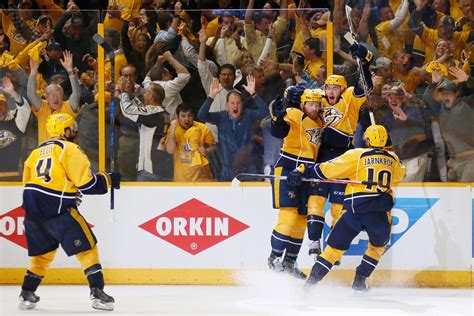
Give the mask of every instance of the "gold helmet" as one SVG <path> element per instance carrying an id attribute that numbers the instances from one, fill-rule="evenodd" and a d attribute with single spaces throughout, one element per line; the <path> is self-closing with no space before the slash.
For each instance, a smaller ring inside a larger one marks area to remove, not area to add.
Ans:
<path id="1" fill-rule="evenodd" d="M 347 87 L 347 82 L 343 76 L 339 75 L 330 75 L 325 81 L 325 85 L 331 84 L 336 85 L 338 85 L 342 87 L 342 89 L 346 89 Z"/>
<path id="2" fill-rule="evenodd" d="M 370 125 L 366 130 L 364 134 L 364 139 L 370 140 L 369 141 L 369 146 L 372 147 L 384 147 L 386 144 L 388 139 L 388 135 L 386 130 L 384 126 L 380 125 Z"/>
<path id="3" fill-rule="evenodd" d="M 73 117 L 66 113 L 59 113 L 57 114 L 53 114 L 48 116 L 47 120 L 46 125 L 47 130 L 51 137 L 58 137 L 63 136 L 66 129 L 69 128 L 74 132 L 77 131 L 77 126 L 75 121 Z"/>
<path id="4" fill-rule="evenodd" d="M 301 104 L 303 104 L 306 102 L 321 102 L 322 98 L 323 91 L 320 89 L 305 89 L 300 99 Z"/>

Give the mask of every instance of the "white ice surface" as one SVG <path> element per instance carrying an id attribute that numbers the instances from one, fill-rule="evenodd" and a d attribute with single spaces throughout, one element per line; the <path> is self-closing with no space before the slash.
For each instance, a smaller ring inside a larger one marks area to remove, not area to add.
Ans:
<path id="1" fill-rule="evenodd" d="M 435 315 L 449 316 L 453 315 L 474 316 L 474 289 L 456 289 L 388 288 L 372 288 L 370 292 L 365 294 L 357 294 L 347 286 L 338 286 L 325 283 L 319 285 L 308 293 L 303 290 L 304 282 L 281 275 L 275 275 L 268 272 L 257 273 L 249 273 L 241 277 L 242 286 L 106 286 L 106 292 L 114 297 L 116 301 L 115 310 L 109 315 L 234 315 L 317 315 L 332 316 L 336 315 L 359 316 L 373 316 L 410 315 L 416 316 Z M 36 293 L 42 298 L 35 310 L 21 312 L 17 309 L 20 286 L 0 286 L 0 315 L 94 315 L 108 313 L 94 310 L 90 307 L 87 286 L 54 286 L 42 285 Z"/>

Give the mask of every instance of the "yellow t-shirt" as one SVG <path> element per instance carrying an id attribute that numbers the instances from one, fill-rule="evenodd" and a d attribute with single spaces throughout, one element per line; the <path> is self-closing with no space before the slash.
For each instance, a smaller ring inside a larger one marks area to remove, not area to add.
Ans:
<path id="1" fill-rule="evenodd" d="M 404 88 L 407 93 L 414 93 L 416 88 L 419 84 L 420 83 L 420 79 L 417 73 L 416 73 L 412 70 L 411 70 L 406 74 L 404 74 L 400 72 L 396 71 L 393 72 L 393 77 L 398 79 L 402 81 L 404 84 Z"/>
<path id="2" fill-rule="evenodd" d="M 5 35 L 9 38 L 10 42 L 10 53 L 16 55 L 24 49 L 28 44 L 27 40 L 23 38 L 23 37 L 20 33 L 15 27 L 10 17 L 2 13 L 2 26 Z M 36 24 L 36 20 L 32 18 L 26 21 L 26 23 L 31 29 L 35 28 Z"/>
<path id="3" fill-rule="evenodd" d="M 133 18 L 139 15 L 139 10 L 141 6 L 142 0 L 115 0 L 111 1 L 109 0 L 109 6 L 112 6 L 114 3 L 118 8 L 121 14 L 121 19 L 109 18 L 107 14 L 104 21 L 105 28 L 112 28 L 120 32 L 124 21 L 128 21 Z"/>
<path id="4" fill-rule="evenodd" d="M 422 35 L 421 39 L 425 45 L 426 54 L 425 63 L 434 60 L 436 55 L 435 52 L 435 46 L 436 42 L 440 39 L 439 35 L 438 30 L 431 29 L 429 28 L 425 28 Z M 461 52 L 465 47 L 469 36 L 469 32 L 454 32 L 451 40 L 453 44 L 454 50 L 454 59 L 460 60 Z"/>
<path id="5" fill-rule="evenodd" d="M 33 106 L 32 110 L 38 121 L 38 145 L 51 138 L 46 129 L 46 124 L 48 116 L 54 113 L 65 113 L 69 114 L 75 118 L 77 115 L 77 113 L 73 111 L 70 105 L 69 101 L 63 101 L 61 105 L 58 110 L 54 111 L 50 108 L 46 100 L 42 100 L 41 108 L 37 111 Z"/>
<path id="6" fill-rule="evenodd" d="M 114 60 L 115 64 L 114 75 L 115 82 L 117 82 L 120 77 L 120 71 L 123 67 L 127 65 L 127 59 L 123 51 L 119 51 L 121 52 L 116 53 Z M 105 63 L 105 79 L 106 81 L 110 81 L 111 77 L 111 64 L 110 60 L 106 60 Z M 98 70 L 98 62 L 94 62 L 91 67 L 95 69 L 93 70 Z"/>
<path id="7" fill-rule="evenodd" d="M 176 151 L 173 153 L 174 165 L 174 181 L 212 181 L 214 180 L 212 176 L 208 160 L 204 154 L 200 153 L 198 149 L 207 145 L 215 145 L 216 143 L 209 128 L 205 124 L 198 122 L 194 122 L 192 127 L 185 131 L 178 123 L 175 130 Z"/>
<path id="8" fill-rule="evenodd" d="M 397 51 L 404 48 L 404 42 L 403 31 L 401 28 L 397 28 L 391 31 L 390 25 L 390 21 L 385 21 L 378 24 L 375 29 L 378 40 L 378 50 L 381 57 L 386 57 L 393 60 Z"/>
<path id="9" fill-rule="evenodd" d="M 297 18 L 295 39 L 292 48 L 292 52 L 294 52 L 302 54 L 302 49 L 304 41 L 305 41 L 303 35 L 301 31 L 301 25 L 299 21 L 299 18 Z M 325 27 L 321 28 L 314 29 L 310 28 L 309 30 L 312 38 L 316 38 L 320 39 L 322 43 L 321 45 L 324 46 L 327 38 L 327 31 Z M 327 58 L 327 54 L 325 49 L 321 57 L 324 62 Z"/>
<path id="10" fill-rule="evenodd" d="M 317 71 L 318 73 L 319 68 L 325 64 L 323 60 L 319 59 L 320 60 L 308 61 L 305 60 L 303 71 L 307 73 L 309 77 L 313 80 L 316 80 L 317 76 Z"/>
<path id="11" fill-rule="evenodd" d="M 463 15 L 462 11 L 459 6 L 459 0 L 450 0 L 450 16 L 452 16 L 454 20 L 456 20 L 462 17 Z"/>

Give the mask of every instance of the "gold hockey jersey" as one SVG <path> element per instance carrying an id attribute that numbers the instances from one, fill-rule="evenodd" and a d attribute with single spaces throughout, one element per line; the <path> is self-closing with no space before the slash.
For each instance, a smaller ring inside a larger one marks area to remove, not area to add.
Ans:
<path id="1" fill-rule="evenodd" d="M 314 162 L 318 154 L 319 148 L 321 144 L 322 132 L 323 124 L 319 117 L 316 122 L 302 112 L 300 109 L 294 108 L 287 108 L 284 118 L 284 122 L 286 123 L 286 133 L 283 138 L 283 143 L 280 155 L 281 155 L 280 160 L 284 158 L 291 161 L 302 161 L 312 163 Z M 291 169 L 295 167 L 293 162 Z"/>
<path id="2" fill-rule="evenodd" d="M 23 201 L 23 206 L 27 213 L 45 216 L 53 216 L 66 210 L 70 207 L 75 205 L 75 200 L 78 190 L 85 194 L 103 194 L 107 192 L 107 188 L 110 183 L 108 175 L 102 173 L 92 174 L 90 170 L 90 163 L 87 157 L 77 144 L 71 142 L 60 140 L 50 140 L 39 145 L 30 155 L 27 159 L 24 166 L 23 181 L 24 186 Z"/>
<path id="3" fill-rule="evenodd" d="M 348 148 L 352 143 L 353 136 L 355 132 L 359 118 L 359 112 L 361 107 L 367 98 L 364 96 L 359 97 L 354 95 L 354 87 L 349 87 L 344 90 L 338 102 L 334 105 L 329 104 L 326 98 L 322 98 L 322 105 L 321 116 L 324 122 L 325 129 L 324 134 L 323 144 L 331 147 L 342 148 Z"/>
<path id="4" fill-rule="evenodd" d="M 358 149 L 349 150 L 342 155 L 332 160 L 319 164 L 315 165 L 314 170 L 317 179 L 346 179 L 370 182 L 366 185 L 350 184 L 346 185 L 345 195 L 343 206 L 345 210 L 357 213 L 378 212 L 385 212 L 390 211 L 393 206 L 393 192 L 391 188 L 392 185 L 402 180 L 406 171 L 404 167 L 395 153 L 387 150 L 376 148 Z"/>

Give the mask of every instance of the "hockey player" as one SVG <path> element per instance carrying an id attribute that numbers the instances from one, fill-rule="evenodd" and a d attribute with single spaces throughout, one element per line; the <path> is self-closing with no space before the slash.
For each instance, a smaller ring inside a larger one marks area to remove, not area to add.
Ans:
<path id="1" fill-rule="evenodd" d="M 360 78 L 357 79 L 357 84 L 353 87 L 348 87 L 345 78 L 339 75 L 331 75 L 325 80 L 324 91 L 321 114 L 325 127 L 320 151 L 317 158 L 317 162 L 324 162 L 332 159 L 342 154 L 353 147 L 353 138 L 359 118 L 359 112 L 362 105 L 367 99 Z M 309 255 L 317 256 L 321 251 L 321 245 L 320 240 L 325 221 L 324 208 L 328 198 L 331 203 L 330 211 L 333 219 L 332 227 L 339 217 L 342 209 L 342 201 L 344 196 L 345 184 L 339 184 L 325 183 L 319 185 L 319 189 L 315 195 L 311 197 L 308 203 L 308 237 L 312 241 L 309 248 Z M 353 44 L 350 48 L 353 58 L 360 58 L 363 66 L 359 71 L 363 71 L 366 79 L 367 89 L 368 93 L 372 90 L 373 86 L 369 69 L 369 65 L 372 59 L 372 54 L 363 45 Z"/>
<path id="2" fill-rule="evenodd" d="M 284 139 L 280 155 L 275 165 L 273 174 L 277 176 L 286 176 L 294 169 L 302 163 L 312 165 L 316 159 L 321 141 L 322 122 L 319 116 L 322 90 L 305 89 L 300 86 L 292 86 L 287 89 L 284 101 L 278 99 L 273 102 L 271 127 L 273 136 Z M 308 197 L 315 190 L 308 182 L 296 185 L 275 179 L 272 183 L 273 201 L 273 207 L 280 210 L 277 222 L 271 236 L 271 244 L 272 250 L 268 262 L 270 269 L 278 271 L 285 271 L 298 278 L 305 279 L 306 275 L 298 269 L 296 262 L 298 254 L 302 244 L 306 227 L 307 203 Z M 285 107 L 288 103 L 292 103 L 298 107 Z"/>
<path id="3" fill-rule="evenodd" d="M 318 256 L 306 284 L 312 286 L 319 282 L 331 269 L 349 247 L 353 239 L 363 230 L 367 232 L 369 239 L 369 244 L 360 264 L 357 268 L 355 277 L 352 287 L 356 290 L 367 291 L 366 279 L 375 269 L 390 239 L 391 223 L 391 210 L 394 204 L 393 197 L 393 192 L 390 188 L 392 184 L 402 180 L 406 170 L 394 152 L 383 149 L 388 137 L 386 129 L 380 125 L 371 125 L 365 132 L 364 136 L 367 148 L 352 149 L 333 160 L 316 165 L 305 172 L 305 176 L 318 179 L 335 179 L 348 178 L 352 180 L 370 182 L 366 185 L 358 185 L 348 184 L 345 191 L 342 215 L 333 228 L 328 238 L 327 245 L 321 255 Z M 292 176 L 299 175 L 292 172 Z"/>
<path id="4" fill-rule="evenodd" d="M 19 309 L 33 309 L 40 299 L 35 293 L 43 278 L 48 267 L 53 260 L 60 244 L 68 256 L 75 255 L 81 264 L 90 286 L 90 297 L 93 308 L 103 310 L 114 310 L 114 299 L 103 291 L 104 285 L 104 279 L 98 253 L 97 240 L 85 219 L 78 211 L 77 206 L 81 200 L 76 198 L 81 194 L 106 194 L 109 186 L 115 189 L 120 189 L 120 174 L 115 172 L 91 174 L 89 160 L 80 147 L 72 142 L 77 130 L 75 120 L 70 114 L 51 114 L 47 119 L 46 127 L 51 139 L 41 144 L 33 151 L 25 162 L 23 178 L 24 189 L 23 196 L 23 207 L 25 211 L 24 225 L 28 248 L 28 254 L 31 258 L 30 265 L 26 272 L 19 298 Z"/>

